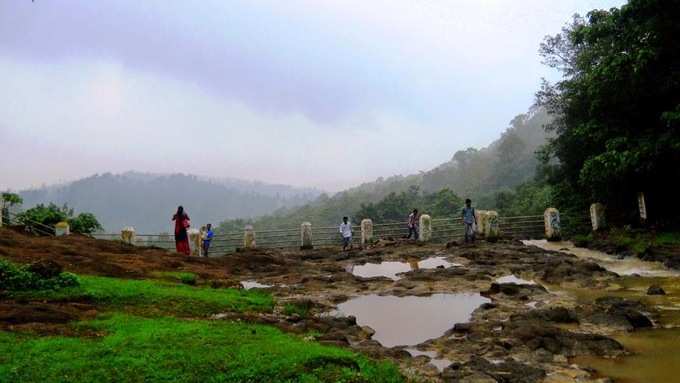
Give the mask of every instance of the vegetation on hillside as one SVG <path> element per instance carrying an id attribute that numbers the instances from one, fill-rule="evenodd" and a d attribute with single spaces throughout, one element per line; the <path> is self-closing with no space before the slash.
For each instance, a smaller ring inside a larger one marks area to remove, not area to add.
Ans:
<path id="1" fill-rule="evenodd" d="M 429 171 L 418 174 L 378 179 L 330 196 L 324 194 L 311 203 L 293 209 L 282 209 L 273 214 L 253 219 L 243 219 L 227 220 L 220 225 L 220 231 L 241 231 L 245 224 L 254 224 L 256 228 L 287 227 L 296 226 L 305 220 L 317 225 L 334 225 L 344 216 L 350 216 L 357 220 L 368 216 L 376 221 L 395 220 L 405 220 L 411 209 L 416 208 L 440 217 L 458 213 L 464 199 L 470 197 L 478 208 L 497 208 L 497 193 L 503 193 L 504 209 L 517 193 L 512 192 L 513 188 L 533 180 L 539 163 L 535 153 L 546 141 L 546 133 L 543 127 L 551 119 L 542 108 L 533 108 L 527 113 L 516 116 L 500 139 L 483 149 L 470 148 L 456 152 L 451 160 Z M 537 203 L 531 206 L 534 210 L 525 214 L 542 213 L 546 206 L 541 206 Z M 525 193 L 527 187 L 518 193 Z"/>

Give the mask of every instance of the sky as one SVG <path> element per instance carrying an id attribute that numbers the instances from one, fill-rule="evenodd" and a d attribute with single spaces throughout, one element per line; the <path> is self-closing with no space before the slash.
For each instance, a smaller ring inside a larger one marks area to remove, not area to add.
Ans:
<path id="1" fill-rule="evenodd" d="M 622 0 L 286 0 L 203 0 L 199 2 L 156 0 L 1 0 L 0 9 L 0 190 L 15 190 L 78 179 L 95 173 L 137 171 L 160 173 L 185 173 L 315 187 L 332 192 L 383 176 L 422 172 L 449 160 L 457 150 L 485 146 L 500 136 L 514 116 L 529 110 L 542 77 L 555 80 L 559 74 L 541 64 L 537 48 L 545 35 L 558 33 L 574 13 L 622 5 Z"/>

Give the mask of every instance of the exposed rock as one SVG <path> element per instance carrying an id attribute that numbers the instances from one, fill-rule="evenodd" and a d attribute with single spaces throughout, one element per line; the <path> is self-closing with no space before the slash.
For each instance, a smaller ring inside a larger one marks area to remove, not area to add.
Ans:
<path id="1" fill-rule="evenodd" d="M 649 287 L 647 291 L 647 295 L 666 295 L 666 294 L 665 290 L 661 287 L 657 285 L 653 285 Z"/>

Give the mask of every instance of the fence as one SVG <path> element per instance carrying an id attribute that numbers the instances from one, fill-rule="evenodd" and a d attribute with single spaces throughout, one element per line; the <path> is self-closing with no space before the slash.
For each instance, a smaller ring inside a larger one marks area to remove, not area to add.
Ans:
<path id="1" fill-rule="evenodd" d="M 530 215 L 526 216 L 498 216 L 496 232 L 498 236 L 509 238 L 531 239 L 544 238 L 546 234 L 546 218 L 542 215 Z M 296 248 L 301 246 L 301 227 L 267 229 L 255 231 L 256 235 L 255 245 L 259 248 Z M 464 235 L 464 226 L 461 218 L 436 218 L 429 221 L 430 242 L 440 243 L 462 239 Z M 211 244 L 211 252 L 215 254 L 231 253 L 244 246 L 244 232 L 239 232 L 216 233 Z M 372 224 L 372 240 L 379 240 L 405 238 L 409 232 L 407 222 L 387 222 Z M 129 241 L 136 246 L 151 246 L 171 250 L 175 249 L 174 236 L 168 233 L 154 234 L 135 234 Z M 317 247 L 336 246 L 341 243 L 341 236 L 337 226 L 312 227 L 312 244 Z M 590 230 L 590 219 L 585 213 L 582 217 L 565 215 L 558 219 L 559 231 L 566 236 Z M 20 223 L 29 231 L 39 235 L 55 235 L 55 228 L 38 222 L 23 220 L 19 221 L 16 213 L 6 213 L 6 224 Z M 95 233 L 91 237 L 107 240 L 122 240 L 121 233 Z M 351 225 L 354 235 L 352 241 L 355 245 L 361 245 L 361 225 Z"/>

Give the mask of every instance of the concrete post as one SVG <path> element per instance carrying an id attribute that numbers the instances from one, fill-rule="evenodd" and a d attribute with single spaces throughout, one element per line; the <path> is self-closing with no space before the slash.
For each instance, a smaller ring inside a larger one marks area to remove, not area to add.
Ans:
<path id="1" fill-rule="evenodd" d="M 496 242 L 498 239 L 500 234 L 499 223 L 499 214 L 495 211 L 487 211 L 485 214 L 485 218 L 484 235 L 486 240 L 492 242 Z"/>
<path id="2" fill-rule="evenodd" d="M 638 201 L 640 217 L 641 221 L 644 222 L 647 220 L 647 215 L 646 202 L 644 192 L 639 192 L 638 195 Z"/>
<path id="3" fill-rule="evenodd" d="M 601 203 L 593 203 L 590 207 L 590 214 L 592 227 L 593 231 L 598 231 L 606 227 L 605 206 Z"/>
<path id="4" fill-rule="evenodd" d="M 124 227 L 121 231 L 121 238 L 122 242 L 132 245 L 134 245 L 136 241 L 136 237 L 135 230 L 133 227 Z"/>
<path id="5" fill-rule="evenodd" d="M 561 225 L 559 211 L 555 208 L 547 208 L 544 213 L 544 218 L 545 236 L 548 241 L 559 241 L 561 238 Z"/>
<path id="6" fill-rule="evenodd" d="M 189 228 L 191 229 L 187 229 L 187 234 L 189 239 L 190 249 L 190 255 L 195 256 L 200 256 L 202 251 L 201 242 L 201 235 L 200 230 L 193 228 Z"/>
<path id="7" fill-rule="evenodd" d="M 245 226 L 244 235 L 244 248 L 247 249 L 251 249 L 256 247 L 256 240 L 255 231 L 252 225 L 247 225 Z"/>
<path id="8" fill-rule="evenodd" d="M 484 236 L 486 232 L 486 228 L 488 219 L 488 214 L 487 216 L 488 211 L 484 210 L 479 210 L 475 209 L 475 214 L 477 225 L 476 223 L 475 233 L 479 236 Z"/>
<path id="9" fill-rule="evenodd" d="M 421 214 L 419 221 L 419 231 L 418 240 L 421 242 L 426 242 L 431 240 L 432 234 L 432 221 L 430 216 L 426 214 Z"/>
<path id="10" fill-rule="evenodd" d="M 313 248 L 312 225 L 310 222 L 303 222 L 301 225 L 301 250 L 309 249 Z"/>
<path id="11" fill-rule="evenodd" d="M 373 241 L 373 224 L 371 219 L 363 219 L 360 224 L 361 230 L 361 245 L 364 246 L 372 243 Z"/>
<path id="12" fill-rule="evenodd" d="M 69 235 L 70 233 L 70 227 L 68 223 L 69 222 L 63 221 L 58 223 L 55 226 L 55 236 L 60 236 Z"/>
<path id="13" fill-rule="evenodd" d="M 4 211 L 4 200 L 1 196 L 0 199 L 0 227 L 4 226 L 3 225 Z"/>

